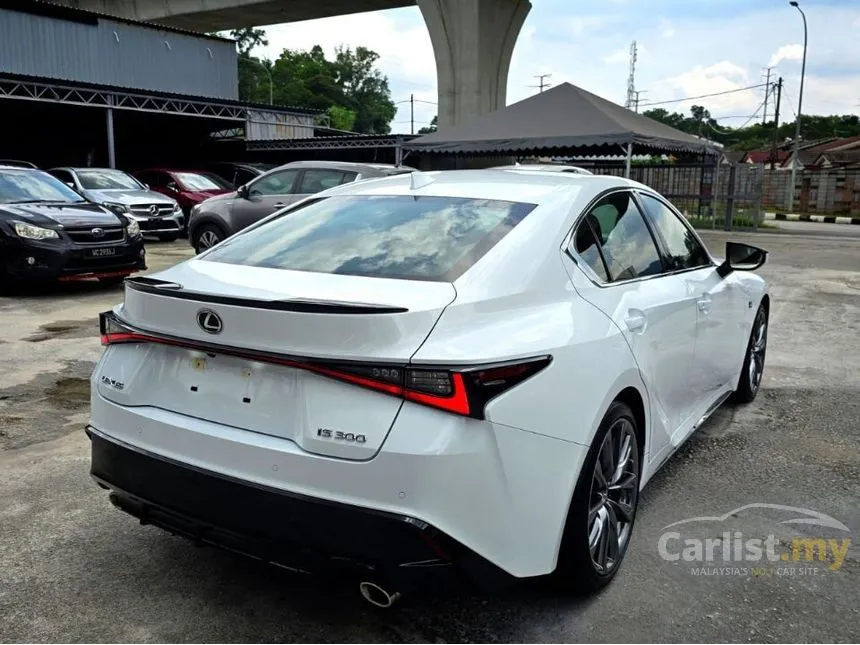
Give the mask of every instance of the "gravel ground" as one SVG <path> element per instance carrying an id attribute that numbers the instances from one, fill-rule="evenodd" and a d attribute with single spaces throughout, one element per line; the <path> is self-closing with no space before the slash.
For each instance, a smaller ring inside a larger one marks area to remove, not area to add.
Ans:
<path id="1" fill-rule="evenodd" d="M 857 396 L 860 377 L 860 238 L 811 237 L 800 232 L 733 235 L 772 251 L 762 273 L 773 285 L 773 306 L 764 390 L 751 406 L 725 407 L 676 454 L 645 490 L 628 557 L 614 583 L 595 599 L 556 599 L 533 585 L 492 597 L 456 596 L 406 598 L 391 612 L 375 612 L 361 601 L 354 588 L 323 580 L 297 576 L 212 549 L 200 549 L 116 511 L 88 476 L 88 442 L 82 430 L 88 415 L 88 376 L 100 353 L 96 315 L 121 299 L 121 289 L 96 285 L 66 285 L 36 296 L 0 299 L 0 424 L 0 641 L 223 642 L 449 642 L 596 641 L 739 642 L 857 642 L 860 637 L 860 585 L 857 548 L 852 544 L 840 569 L 829 571 L 834 560 L 805 562 L 792 568 L 768 565 L 757 574 L 719 571 L 714 575 L 694 575 L 690 564 L 662 560 L 657 546 L 666 525 L 692 517 L 720 515 L 752 503 L 780 504 L 819 511 L 843 523 L 852 532 L 776 523 L 789 517 L 758 507 L 736 513 L 727 524 L 705 523 L 684 534 L 714 538 L 729 527 L 748 536 L 773 533 L 785 540 L 796 534 L 842 539 L 860 532 L 860 401 Z M 149 264 L 156 270 L 191 255 L 185 241 L 149 245 Z M 726 234 L 704 233 L 712 248 L 722 247 Z"/>

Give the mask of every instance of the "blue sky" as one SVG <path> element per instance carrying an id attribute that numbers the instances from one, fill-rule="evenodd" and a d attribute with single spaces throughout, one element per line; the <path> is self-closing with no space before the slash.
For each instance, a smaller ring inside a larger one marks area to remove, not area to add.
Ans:
<path id="1" fill-rule="evenodd" d="M 551 74 L 550 83 L 570 82 L 622 105 L 625 97 L 630 43 L 635 39 L 638 45 L 636 85 L 641 92 L 641 105 L 761 84 L 766 66 L 774 66 L 773 76 L 784 76 L 783 114 L 791 120 L 797 107 L 803 34 L 801 15 L 784 0 L 532 0 L 532 7 L 514 51 L 507 92 L 508 104 L 535 93 L 536 74 Z M 415 94 L 415 129 L 427 123 L 436 112 L 436 77 L 432 46 L 418 7 L 407 8 L 265 27 L 271 44 L 255 54 L 276 57 L 283 47 L 306 48 L 319 43 L 330 53 L 338 44 L 369 46 L 381 55 L 380 67 L 388 78 L 399 112 L 391 129 L 408 133 L 410 126 L 408 96 Z M 800 3 L 808 17 L 809 39 L 803 110 L 804 114 L 860 113 L 860 0 L 805 0 Z M 707 99 L 666 104 L 664 108 L 686 112 L 693 103 L 703 104 L 727 125 L 741 126 L 757 113 L 760 120 L 763 89 L 757 89 Z"/>

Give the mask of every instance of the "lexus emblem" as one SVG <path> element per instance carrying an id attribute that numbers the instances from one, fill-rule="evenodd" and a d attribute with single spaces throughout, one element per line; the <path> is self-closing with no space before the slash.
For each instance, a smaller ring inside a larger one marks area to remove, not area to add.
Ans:
<path id="1" fill-rule="evenodd" d="M 157 205 L 152 204 L 149 208 L 149 211 L 150 215 L 154 216 L 158 214 L 158 209 Z"/>
<path id="2" fill-rule="evenodd" d="M 197 322 L 199 327 L 205 332 L 211 334 L 218 334 L 222 332 L 223 328 L 223 323 L 219 315 L 209 309 L 203 309 L 197 312 Z"/>
<path id="3" fill-rule="evenodd" d="M 104 237 L 105 233 L 104 229 L 100 228 L 93 228 L 91 231 L 92 236 L 95 238 L 100 238 Z"/>

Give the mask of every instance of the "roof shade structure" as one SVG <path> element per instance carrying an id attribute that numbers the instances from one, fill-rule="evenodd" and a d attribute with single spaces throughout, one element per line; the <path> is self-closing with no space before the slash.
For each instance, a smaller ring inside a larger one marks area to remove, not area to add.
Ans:
<path id="1" fill-rule="evenodd" d="M 616 153 L 619 145 L 625 149 L 632 143 L 632 154 L 645 154 L 663 152 L 719 154 L 719 145 L 681 131 L 634 112 L 568 83 L 563 83 L 538 94 L 467 122 L 420 137 L 404 144 L 404 149 L 416 152 L 458 155 L 517 154 L 553 151 L 557 153 L 564 151 L 595 154 Z"/>

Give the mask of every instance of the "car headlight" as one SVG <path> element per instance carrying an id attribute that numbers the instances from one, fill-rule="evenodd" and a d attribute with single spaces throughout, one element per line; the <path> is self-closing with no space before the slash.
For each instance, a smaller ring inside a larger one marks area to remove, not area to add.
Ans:
<path id="1" fill-rule="evenodd" d="M 110 210 L 116 214 L 120 215 L 124 215 L 130 212 L 129 208 L 124 204 L 104 202 L 102 205 Z"/>
<path id="2" fill-rule="evenodd" d="M 59 238 L 58 231 L 21 222 L 14 222 L 14 230 L 19 237 L 24 238 L 38 240 Z"/>
<path id="3" fill-rule="evenodd" d="M 140 234 L 140 228 L 138 222 L 131 217 L 127 217 L 128 224 L 126 228 L 129 237 L 138 237 Z"/>

